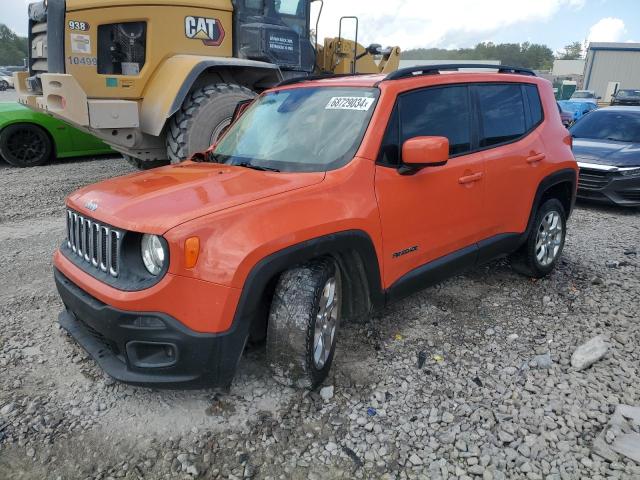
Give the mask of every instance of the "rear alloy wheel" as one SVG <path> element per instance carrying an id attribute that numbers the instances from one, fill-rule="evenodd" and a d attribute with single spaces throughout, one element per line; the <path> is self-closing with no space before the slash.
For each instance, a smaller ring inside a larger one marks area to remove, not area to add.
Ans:
<path id="1" fill-rule="evenodd" d="M 335 352 L 337 333 L 341 319 L 342 285 L 340 270 L 332 260 L 323 258 L 289 270 L 282 274 L 277 284 L 270 311 L 267 335 L 267 358 L 276 380 L 286 385 L 307 388 L 314 388 L 321 384 L 329 372 Z"/>
<path id="2" fill-rule="evenodd" d="M 4 80 L 0 80 L 0 91 L 6 91 L 9 87 L 9 83 Z"/>
<path id="3" fill-rule="evenodd" d="M 6 127 L 0 134 L 0 155 L 10 164 L 17 167 L 30 167 L 42 165 L 46 163 L 50 160 L 53 150 L 52 142 L 48 134 L 42 128 L 32 124 L 16 124 Z"/>
<path id="4" fill-rule="evenodd" d="M 556 199 L 551 199 L 542 204 L 535 217 L 533 226 L 526 242 L 519 251 L 514 254 L 512 261 L 515 269 L 521 273 L 536 278 L 541 278 L 549 274 L 554 268 L 562 252 L 566 236 L 566 216 L 563 205 Z"/>
<path id="5" fill-rule="evenodd" d="M 243 86 L 232 84 L 220 83 L 203 87 L 192 92 L 184 102 L 182 108 L 170 120 L 166 139 L 168 156 L 172 163 L 179 163 L 187 159 L 195 153 L 205 151 L 218 140 L 230 125 L 233 114 L 238 103 L 255 97 L 255 93 Z"/>

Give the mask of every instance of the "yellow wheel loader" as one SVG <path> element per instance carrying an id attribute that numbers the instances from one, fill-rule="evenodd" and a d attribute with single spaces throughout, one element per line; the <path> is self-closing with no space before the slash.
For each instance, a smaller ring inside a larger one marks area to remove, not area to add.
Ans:
<path id="1" fill-rule="evenodd" d="M 237 104 L 286 79 L 316 74 L 357 73 L 387 73 L 398 68 L 400 50 L 396 47 L 384 50 L 376 45 L 364 48 L 352 40 L 342 39 L 342 21 L 356 20 L 349 16 L 341 21 L 341 35 L 317 46 L 311 26 L 311 4 L 314 0 L 46 0 L 29 5 L 29 70 L 15 76 L 20 102 L 34 109 L 45 111 L 99 137 L 141 169 L 173 162 L 179 162 L 213 144 L 229 125 Z"/>

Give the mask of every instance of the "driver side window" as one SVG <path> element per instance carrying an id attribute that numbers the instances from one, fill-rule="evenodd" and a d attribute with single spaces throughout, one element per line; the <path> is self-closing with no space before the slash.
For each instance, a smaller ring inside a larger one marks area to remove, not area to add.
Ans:
<path id="1" fill-rule="evenodd" d="M 469 95 L 469 90 L 467 86 L 448 86 L 444 87 L 429 88 L 403 94 L 398 97 L 394 111 L 391 116 L 382 143 L 378 163 L 388 166 L 396 167 L 400 165 L 401 148 L 403 143 L 410 138 L 422 136 L 443 136 L 449 140 L 451 157 L 470 152 L 472 143 L 471 128 L 471 113 Z"/>

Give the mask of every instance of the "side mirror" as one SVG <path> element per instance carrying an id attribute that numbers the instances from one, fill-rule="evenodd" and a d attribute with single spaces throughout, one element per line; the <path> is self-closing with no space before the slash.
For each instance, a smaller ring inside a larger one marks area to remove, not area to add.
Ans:
<path id="1" fill-rule="evenodd" d="M 449 156 L 449 142 L 446 137 L 434 136 L 423 136 L 409 139 L 405 141 L 402 147 L 402 160 L 403 164 L 398 171 L 402 174 L 409 174 L 414 173 L 421 168 L 433 166 L 441 166 L 447 163 Z"/>

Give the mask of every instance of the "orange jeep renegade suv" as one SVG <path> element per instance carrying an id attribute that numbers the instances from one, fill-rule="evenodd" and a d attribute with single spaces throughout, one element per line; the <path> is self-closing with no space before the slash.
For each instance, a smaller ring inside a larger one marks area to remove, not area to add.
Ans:
<path id="1" fill-rule="evenodd" d="M 213 148 L 187 162 L 97 183 L 71 194 L 67 200 L 67 238 L 55 255 L 55 281 L 65 306 L 58 321 L 113 378 L 127 383 L 162 386 L 230 385 L 247 340 L 266 340 L 267 359 L 277 379 L 299 386 L 316 387 L 326 376 L 333 360 L 339 325 L 464 270 L 509 254 L 522 272 L 538 278 L 550 273 L 561 255 L 576 191 L 577 165 L 572 153 L 570 135 L 562 124 L 550 84 L 527 70 L 503 66 L 496 72 L 470 72 L 457 65 L 402 69 L 387 76 L 349 76 L 327 79 L 309 78 L 286 82 L 256 98 Z"/>

